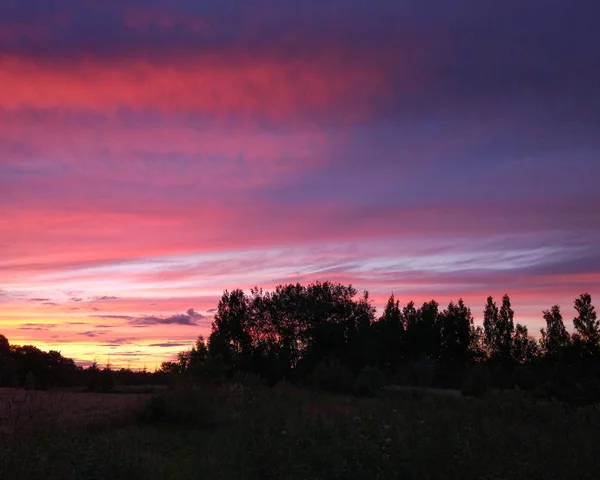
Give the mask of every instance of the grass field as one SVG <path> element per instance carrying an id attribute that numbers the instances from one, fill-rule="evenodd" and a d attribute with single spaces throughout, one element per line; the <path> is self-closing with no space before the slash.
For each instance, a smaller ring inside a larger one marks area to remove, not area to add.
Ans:
<path id="1" fill-rule="evenodd" d="M 363 399 L 330 395 L 282 386 L 271 389 L 234 384 L 225 388 L 173 390 L 152 395 L 134 394 L 37 393 L 0 389 L 0 479 L 295 479 L 331 478 L 502 479 L 523 478 L 532 479 L 597 478 L 600 461 L 600 411 L 593 407 L 571 410 L 556 402 L 533 402 L 516 392 L 490 395 L 484 400 L 417 392 L 393 392 L 379 398 Z"/>

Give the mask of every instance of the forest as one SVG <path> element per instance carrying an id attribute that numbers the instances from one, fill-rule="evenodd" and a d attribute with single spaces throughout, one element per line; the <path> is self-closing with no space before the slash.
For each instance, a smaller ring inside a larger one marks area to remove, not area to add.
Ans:
<path id="1" fill-rule="evenodd" d="M 241 290 L 225 291 L 218 305 L 209 338 L 199 337 L 194 347 L 181 353 L 172 361 L 163 363 L 157 372 L 113 371 L 110 366 L 81 368 L 58 352 L 42 352 L 33 346 L 10 346 L 6 338 L 0 335 L 0 385 L 42 389 L 80 385 L 92 390 L 109 391 L 117 384 L 180 383 L 218 383 L 228 379 L 252 375 L 269 386 L 284 381 L 300 386 L 351 394 L 369 395 L 386 385 L 457 389 L 468 395 L 481 396 L 491 389 L 520 389 L 539 397 L 585 404 L 600 400 L 600 326 L 590 294 L 584 293 L 575 299 L 571 333 L 566 328 L 560 306 L 556 305 L 541 313 L 546 324 L 537 340 L 529 334 L 527 327 L 515 322 L 509 296 L 505 294 L 499 303 L 489 296 L 483 308 L 483 325 L 475 325 L 471 309 L 460 300 L 441 307 L 435 299 L 418 306 L 412 301 L 404 305 L 392 294 L 379 318 L 367 291 L 360 295 L 353 286 L 327 282 L 316 282 L 308 285 L 294 284 L 282 285 L 269 292 L 255 287 L 247 294 Z"/>
<path id="2" fill-rule="evenodd" d="M 225 291 L 220 301 L 209 339 L 199 338 L 194 348 L 179 354 L 177 361 L 164 363 L 161 371 L 198 380 L 255 374 L 271 385 L 283 380 L 343 393 L 368 393 L 387 384 L 459 389 L 467 394 L 482 395 L 489 389 L 519 388 L 541 396 L 586 403 L 598 400 L 600 393 L 600 327 L 590 293 L 581 294 L 574 302 L 573 334 L 567 332 L 560 306 L 555 305 L 542 313 L 546 325 L 537 341 L 530 335 L 526 326 L 515 322 L 509 295 L 504 295 L 499 305 L 489 296 L 484 306 L 482 326 L 475 326 L 471 309 L 461 300 L 450 302 L 443 310 L 435 299 L 418 306 L 412 301 L 403 306 L 392 294 L 379 318 L 367 292 L 361 295 L 350 285 L 317 282 L 305 286 L 298 284 L 279 286 L 270 293 L 254 287 L 248 295 L 241 290 Z"/>

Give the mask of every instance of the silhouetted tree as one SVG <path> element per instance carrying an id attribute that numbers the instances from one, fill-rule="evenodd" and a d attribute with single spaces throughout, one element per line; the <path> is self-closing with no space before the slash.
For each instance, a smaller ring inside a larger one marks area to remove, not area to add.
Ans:
<path id="1" fill-rule="evenodd" d="M 248 370 L 250 366 L 252 342 L 248 298 L 243 291 L 238 289 L 231 292 L 225 291 L 219 303 L 217 312 L 214 319 L 212 330 L 209 340 L 209 349 L 212 356 L 220 356 L 224 365 L 234 370 Z"/>
<path id="2" fill-rule="evenodd" d="M 269 381 L 273 382 L 283 378 L 289 378 L 303 356 L 307 345 L 307 322 L 306 288 L 299 284 L 291 284 L 284 286 L 277 286 L 274 292 L 263 293 L 263 291 L 256 288 L 252 290 L 251 308 L 257 328 L 260 332 L 254 340 L 257 354 L 261 363 L 261 369 Z"/>
<path id="3" fill-rule="evenodd" d="M 16 375 L 16 366 L 14 361 L 11 356 L 11 352 L 10 345 L 6 337 L 0 334 L 0 386 L 11 386 L 18 382 Z"/>
<path id="4" fill-rule="evenodd" d="M 543 312 L 544 319 L 546 322 L 546 329 L 542 328 L 540 331 L 542 336 L 541 343 L 543 349 L 547 356 L 555 358 L 563 355 L 570 344 L 570 337 L 564 325 L 559 305 L 554 305 L 551 309 Z"/>
<path id="5" fill-rule="evenodd" d="M 10 346 L 8 340 L 4 335 L 0 334 L 0 361 L 6 359 L 10 356 Z"/>
<path id="6" fill-rule="evenodd" d="M 398 301 L 392 293 L 381 316 L 373 326 L 375 346 L 371 346 L 373 356 L 377 358 L 380 366 L 388 371 L 395 371 L 403 360 L 404 356 L 403 348 L 405 333 L 404 321 Z"/>
<path id="7" fill-rule="evenodd" d="M 573 322 L 575 330 L 588 354 L 597 354 L 600 346 L 600 320 L 598 320 L 592 301 L 590 293 L 583 293 L 574 303 L 574 307 L 578 314 L 578 316 L 574 318 Z"/>
<path id="8" fill-rule="evenodd" d="M 107 363 L 105 367 L 102 370 L 100 374 L 100 387 L 101 391 L 107 393 L 113 390 L 115 385 L 114 372 L 112 371 L 110 363 Z"/>
<path id="9" fill-rule="evenodd" d="M 511 348 L 513 341 L 515 327 L 514 326 L 514 312 L 512 308 L 509 296 L 505 294 L 502 300 L 502 305 L 499 312 L 499 327 L 498 332 L 500 340 L 501 355 L 505 358 L 510 358 L 511 354 Z"/>
<path id="10" fill-rule="evenodd" d="M 306 347 L 303 359 L 312 369 L 317 364 L 321 362 L 327 363 L 335 360 L 340 361 L 348 354 L 347 344 L 350 338 L 354 333 L 354 328 L 350 319 L 352 311 L 352 300 L 357 292 L 352 286 L 346 286 L 338 284 L 315 282 L 306 288 L 304 303 L 307 307 L 301 319 L 302 325 L 302 335 L 301 340 Z"/>
<path id="11" fill-rule="evenodd" d="M 427 358 L 433 361 L 439 357 L 441 340 L 441 327 L 439 311 L 439 304 L 434 300 L 424 303 L 419 309 L 415 310 L 412 302 L 408 304 L 404 313 L 406 321 L 406 337 L 407 343 L 411 345 L 410 352 L 413 359 L 422 358 Z"/>
<path id="12" fill-rule="evenodd" d="M 516 363 L 523 364 L 532 362 L 537 357 L 538 351 L 537 341 L 528 335 L 528 330 L 526 326 L 517 323 L 513 340 L 512 357 Z"/>
<path id="13" fill-rule="evenodd" d="M 100 371 L 95 360 L 88 368 L 84 370 L 85 383 L 87 390 L 92 392 L 97 391 L 101 389 L 100 375 Z"/>
<path id="14" fill-rule="evenodd" d="M 514 331 L 514 313 L 511 307 L 510 299 L 508 295 L 504 295 L 500 311 L 492 297 L 488 297 L 484 312 L 484 326 L 486 345 L 490 359 L 503 362 L 510 361 L 512 352 Z"/>
<path id="15" fill-rule="evenodd" d="M 350 312 L 345 324 L 345 336 L 346 342 L 345 353 L 343 357 L 344 360 L 355 375 L 359 373 L 364 367 L 373 365 L 376 361 L 372 341 L 372 326 L 375 321 L 375 314 L 376 310 L 371 301 L 368 292 L 365 291 L 362 297 L 355 301 L 350 300 L 349 305 Z"/>
<path id="16" fill-rule="evenodd" d="M 441 342 L 440 359 L 444 362 L 466 364 L 471 360 L 471 345 L 475 335 L 472 315 L 470 309 L 464 305 L 463 301 L 461 298 L 457 304 L 451 302 L 441 315 Z"/>
<path id="17" fill-rule="evenodd" d="M 419 320 L 419 313 L 415 306 L 415 302 L 411 301 L 402 309 L 402 317 L 404 321 L 405 334 L 405 344 L 406 358 L 413 359 L 418 357 L 419 351 L 417 327 Z"/>
<path id="18" fill-rule="evenodd" d="M 474 363 L 481 363 L 487 361 L 487 351 L 485 339 L 485 334 L 484 330 L 482 326 L 476 326 L 473 331 L 473 335 L 471 341 L 470 348 L 470 355 Z"/>
<path id="19" fill-rule="evenodd" d="M 47 355 L 48 371 L 49 375 L 48 386 L 65 387 L 71 386 L 75 384 L 78 371 L 76 364 L 72 359 L 63 357 L 59 351 L 49 351 Z"/>
<path id="20" fill-rule="evenodd" d="M 484 319 L 483 323 L 484 329 L 484 337 L 486 349 L 489 357 L 494 357 L 500 349 L 500 337 L 498 324 L 499 322 L 499 313 L 498 308 L 492 296 L 488 296 L 484 311 Z"/>

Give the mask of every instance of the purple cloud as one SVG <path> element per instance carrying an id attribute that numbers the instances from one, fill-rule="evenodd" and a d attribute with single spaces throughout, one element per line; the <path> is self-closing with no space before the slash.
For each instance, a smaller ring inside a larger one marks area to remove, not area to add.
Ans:
<path id="1" fill-rule="evenodd" d="M 191 308 L 184 314 L 177 314 L 166 317 L 148 316 L 132 319 L 131 324 L 135 326 L 169 325 L 199 326 L 199 321 L 205 318 L 203 315 Z"/>

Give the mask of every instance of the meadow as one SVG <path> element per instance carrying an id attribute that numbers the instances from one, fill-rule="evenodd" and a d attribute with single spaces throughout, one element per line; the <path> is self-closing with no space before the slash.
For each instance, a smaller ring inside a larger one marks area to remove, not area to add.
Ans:
<path id="1" fill-rule="evenodd" d="M 334 395 L 280 384 L 270 389 L 250 380 L 218 386 L 173 388 L 153 393 L 128 393 L 33 392 L 0 388 L 0 479 L 328 479 L 332 478 L 505 479 L 520 478 L 535 479 L 596 478 L 600 461 L 600 412 L 596 406 L 570 407 L 555 401 L 535 401 L 517 391 L 490 393 L 481 399 L 414 390 L 380 393 L 370 398 Z"/>

